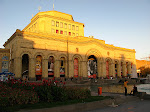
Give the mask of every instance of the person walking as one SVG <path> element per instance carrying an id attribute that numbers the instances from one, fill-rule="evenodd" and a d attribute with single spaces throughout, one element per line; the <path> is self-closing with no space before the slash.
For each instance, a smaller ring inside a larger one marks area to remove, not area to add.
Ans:
<path id="1" fill-rule="evenodd" d="M 128 81 L 126 79 L 124 82 L 125 94 L 126 97 L 127 95 L 127 85 Z"/>

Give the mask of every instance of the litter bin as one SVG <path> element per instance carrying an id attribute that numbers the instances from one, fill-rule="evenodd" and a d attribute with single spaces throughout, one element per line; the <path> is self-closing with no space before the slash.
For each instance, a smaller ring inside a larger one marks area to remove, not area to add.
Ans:
<path id="1" fill-rule="evenodd" d="M 101 95 L 102 93 L 102 87 L 98 87 L 98 95 Z"/>

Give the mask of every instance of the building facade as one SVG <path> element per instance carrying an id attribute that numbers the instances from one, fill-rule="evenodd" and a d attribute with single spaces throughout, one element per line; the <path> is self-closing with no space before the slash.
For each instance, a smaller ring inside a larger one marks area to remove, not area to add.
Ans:
<path id="1" fill-rule="evenodd" d="M 32 18 L 30 23 L 21 31 L 17 29 L 16 32 L 4 43 L 5 50 L 9 51 L 8 55 L 9 61 L 9 71 L 14 73 L 16 78 L 20 78 L 25 75 L 31 80 L 38 80 L 50 78 L 54 77 L 58 78 L 62 77 L 71 78 L 69 77 L 96 78 L 109 78 L 110 76 L 114 77 L 118 77 L 133 76 L 133 74 L 136 70 L 136 66 L 135 53 L 135 49 L 129 49 L 117 47 L 112 45 L 106 44 L 104 40 L 95 39 L 92 36 L 88 37 L 84 37 L 84 24 L 74 21 L 72 15 L 56 11 L 47 11 L 45 12 L 39 12 Z"/>

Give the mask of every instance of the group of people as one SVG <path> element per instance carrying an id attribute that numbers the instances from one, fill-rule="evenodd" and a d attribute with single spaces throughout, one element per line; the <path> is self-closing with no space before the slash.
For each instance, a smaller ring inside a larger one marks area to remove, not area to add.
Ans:
<path id="1" fill-rule="evenodd" d="M 132 91 L 131 89 L 130 96 L 132 94 L 134 97 L 136 95 L 138 91 L 137 90 L 136 84 L 135 86 L 134 84 Z M 128 81 L 126 79 L 124 82 L 125 94 L 126 97 L 127 95 L 127 85 Z"/>

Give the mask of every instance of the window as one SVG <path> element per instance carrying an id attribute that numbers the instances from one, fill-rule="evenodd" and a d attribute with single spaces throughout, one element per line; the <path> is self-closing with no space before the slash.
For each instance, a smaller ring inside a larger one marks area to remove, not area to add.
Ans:
<path id="1" fill-rule="evenodd" d="M 71 36 L 71 32 L 69 32 L 70 37 Z"/>
<path id="2" fill-rule="evenodd" d="M 30 29 L 31 33 L 33 30 L 33 26 L 31 26 Z"/>
<path id="3" fill-rule="evenodd" d="M 35 23 L 33 26 L 33 30 L 35 30 Z"/>
<path id="4" fill-rule="evenodd" d="M 59 27 L 59 22 L 56 22 L 56 27 Z"/>
<path id="5" fill-rule="evenodd" d="M 76 25 L 76 31 L 80 30 L 79 29 L 78 25 L 77 27 Z"/>
<path id="6" fill-rule="evenodd" d="M 64 23 L 64 28 L 67 29 L 67 23 Z"/>
<path id="7" fill-rule="evenodd" d="M 68 28 L 71 29 L 71 24 L 70 25 L 69 23 Z"/>
<path id="8" fill-rule="evenodd" d="M 53 19 L 52 21 L 52 26 L 56 25 L 55 24 L 55 21 Z"/>
<path id="9" fill-rule="evenodd" d="M 67 35 L 67 31 L 64 31 L 64 34 Z"/>
<path id="10" fill-rule="evenodd" d="M 59 33 L 59 30 L 56 30 L 56 33 Z"/>
<path id="11" fill-rule="evenodd" d="M 60 34 L 63 34 L 63 31 L 61 29 Z"/>
<path id="12" fill-rule="evenodd" d="M 62 29 L 63 27 L 63 23 L 61 21 L 60 26 Z"/>
<path id="13" fill-rule="evenodd" d="M 75 33 L 73 33 L 72 36 L 75 36 Z"/>
<path id="14" fill-rule="evenodd" d="M 55 31 L 56 30 L 52 29 L 52 33 L 55 33 Z"/>
<path id="15" fill-rule="evenodd" d="M 75 30 L 75 26 L 73 24 L 72 26 L 72 30 Z"/>
<path id="16" fill-rule="evenodd" d="M 79 36 L 78 32 L 77 34 L 76 32 L 76 36 Z"/>

